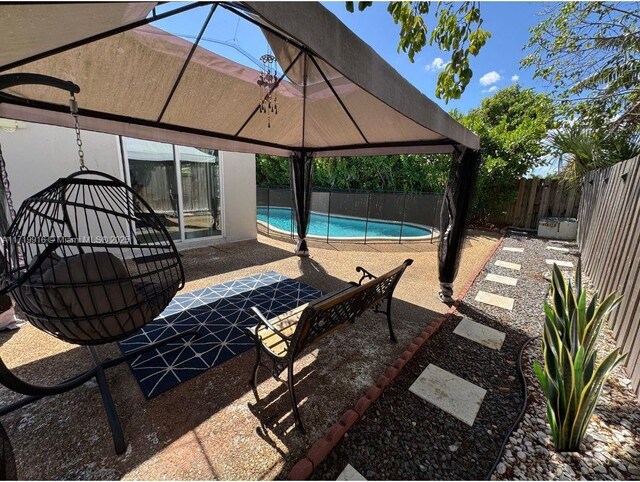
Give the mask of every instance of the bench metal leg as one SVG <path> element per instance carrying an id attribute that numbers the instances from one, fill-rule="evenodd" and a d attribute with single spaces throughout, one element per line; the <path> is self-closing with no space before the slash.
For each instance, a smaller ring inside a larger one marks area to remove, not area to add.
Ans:
<path id="1" fill-rule="evenodd" d="M 392 298 L 388 298 L 387 303 L 387 308 L 386 313 L 390 336 L 391 341 L 395 343 L 397 342 L 397 339 L 393 330 L 392 322 L 391 317 L 391 306 Z"/>
<path id="2" fill-rule="evenodd" d="M 288 366 L 288 386 L 292 407 L 296 427 L 302 434 L 306 434 L 298 409 L 296 395 L 295 396 L 294 377 L 293 364 L 291 361 Z"/>
<path id="3" fill-rule="evenodd" d="M 256 359 L 253 371 L 253 374 L 250 383 L 254 389 L 254 392 L 256 388 L 257 390 L 258 380 L 258 376 L 259 368 L 261 364 L 261 348 L 259 344 L 256 344 Z"/>

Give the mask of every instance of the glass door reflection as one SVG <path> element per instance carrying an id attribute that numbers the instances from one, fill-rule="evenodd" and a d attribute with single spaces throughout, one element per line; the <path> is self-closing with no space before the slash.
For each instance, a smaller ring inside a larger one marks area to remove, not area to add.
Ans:
<path id="1" fill-rule="evenodd" d="M 222 235 L 219 162 L 216 150 L 198 149 L 190 147 L 179 147 L 179 155 L 180 161 L 185 239 Z"/>
<path id="2" fill-rule="evenodd" d="M 174 150 L 172 145 L 149 141 L 127 138 L 125 142 L 129 168 L 131 187 L 137 193 L 148 203 L 160 218 L 171 236 L 176 241 L 181 239 L 176 168 L 176 161 L 174 157 Z M 139 226 L 136 228 L 138 239 L 144 238 L 144 227 Z"/>

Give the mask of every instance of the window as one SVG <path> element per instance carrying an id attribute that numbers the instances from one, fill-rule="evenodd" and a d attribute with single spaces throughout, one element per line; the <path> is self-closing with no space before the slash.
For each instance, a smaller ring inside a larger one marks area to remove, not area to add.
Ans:
<path id="1" fill-rule="evenodd" d="M 181 241 L 188 239 L 217 236 L 222 234 L 219 162 L 217 151 L 180 146 L 130 138 L 122 138 L 125 169 L 128 173 L 130 186 L 148 203 L 161 219 L 174 240 Z"/>

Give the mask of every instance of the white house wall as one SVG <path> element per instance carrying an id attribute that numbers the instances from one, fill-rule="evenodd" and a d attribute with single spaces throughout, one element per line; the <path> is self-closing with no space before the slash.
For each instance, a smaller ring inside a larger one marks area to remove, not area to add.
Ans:
<path id="1" fill-rule="evenodd" d="M 256 215 L 256 186 L 255 155 L 225 151 L 219 153 L 221 164 L 221 177 L 223 198 L 225 237 L 228 241 L 237 241 L 257 238 Z"/>
<path id="2" fill-rule="evenodd" d="M 11 133 L 0 129 L 0 139 L 10 181 L 13 200 L 16 210 L 26 198 L 51 184 L 60 177 L 65 177 L 79 169 L 75 132 L 71 129 L 48 125 L 20 122 L 18 128 Z M 256 209 L 255 156 L 251 154 L 220 152 L 222 201 L 224 230 L 222 238 L 188 240 L 177 244 L 179 248 L 195 247 L 216 242 L 247 240 L 256 238 Z M 102 171 L 124 180 L 119 139 L 115 135 L 83 131 L 82 136 L 86 165 L 89 169 Z"/>
<path id="3" fill-rule="evenodd" d="M 58 179 L 79 170 L 79 165 L 75 133 L 71 129 L 47 125 L 19 122 L 19 127 L 13 132 L 0 131 L 0 139 L 8 173 L 14 205 L 17 210 L 22 202 L 31 195 L 45 188 Z M 83 148 L 85 155 L 85 163 L 88 168 L 102 171 L 122 179 L 118 152 L 119 148 L 118 138 L 112 135 L 90 132 L 82 132 Z"/>

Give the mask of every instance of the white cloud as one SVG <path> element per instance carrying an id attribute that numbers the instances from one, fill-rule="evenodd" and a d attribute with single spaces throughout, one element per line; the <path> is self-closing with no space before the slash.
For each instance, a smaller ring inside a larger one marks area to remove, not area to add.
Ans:
<path id="1" fill-rule="evenodd" d="M 502 79 L 501 75 L 497 72 L 495 71 L 491 71 L 482 76 L 479 80 L 480 84 L 483 86 L 489 86 L 496 83 Z"/>
<path id="2" fill-rule="evenodd" d="M 436 57 L 430 64 L 426 66 L 426 70 L 429 71 L 434 71 L 441 70 L 445 67 L 445 63 L 443 59 L 439 57 Z"/>
<path id="3" fill-rule="evenodd" d="M 519 80 L 519 76 L 514 74 L 511 78 L 511 81 L 514 82 L 518 82 Z"/>
<path id="4" fill-rule="evenodd" d="M 489 93 L 493 92 L 497 90 L 497 86 L 494 85 L 487 89 L 484 89 L 480 92 L 485 93 Z"/>

